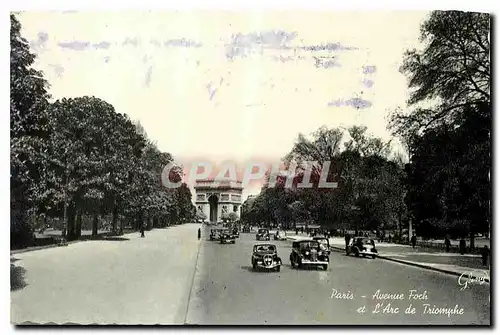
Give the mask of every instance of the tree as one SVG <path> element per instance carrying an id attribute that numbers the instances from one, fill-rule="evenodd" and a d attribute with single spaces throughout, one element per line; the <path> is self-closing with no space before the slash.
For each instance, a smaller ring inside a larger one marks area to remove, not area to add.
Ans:
<path id="1" fill-rule="evenodd" d="M 10 40 L 11 47 L 10 58 L 10 94 L 11 178 L 11 246 L 25 246 L 32 242 L 33 234 L 33 228 L 29 220 L 30 212 L 33 216 L 36 211 L 35 206 L 38 201 L 38 196 L 44 193 L 44 189 L 39 189 L 40 182 L 43 178 L 45 154 L 47 149 L 46 140 L 50 133 L 46 111 L 48 103 L 47 83 L 40 71 L 35 70 L 32 66 L 36 56 L 30 52 L 28 43 L 21 35 L 21 25 L 15 16 L 11 14 L 10 19 L 11 23 Z"/>
<path id="2" fill-rule="evenodd" d="M 228 218 L 230 222 L 235 222 L 238 220 L 238 216 L 237 213 L 233 212 L 231 212 L 230 214 L 229 212 Z"/>
<path id="3" fill-rule="evenodd" d="M 399 136 L 407 136 L 422 131 L 437 124 L 450 123 L 457 121 L 464 112 L 466 106 L 476 106 L 485 102 L 490 102 L 490 14 L 480 13 L 453 11 L 434 11 L 421 27 L 421 40 L 425 45 L 424 51 L 410 50 L 405 53 L 405 59 L 401 69 L 409 78 L 409 87 L 413 90 L 408 102 L 411 107 L 427 101 L 434 101 L 437 105 L 432 108 L 416 108 L 405 114 L 400 109 L 392 116 L 391 127 Z"/>
<path id="4" fill-rule="evenodd" d="M 490 44 L 489 40 L 490 18 L 489 14 L 452 11 L 434 11 L 421 27 L 421 39 L 426 44 L 422 51 L 413 50 L 406 52 L 402 70 L 408 77 L 412 92 L 408 103 L 411 108 L 405 112 L 401 109 L 394 112 L 389 126 L 393 133 L 403 139 L 409 147 L 410 163 L 407 167 L 409 189 L 406 200 L 412 214 L 420 225 L 420 234 L 424 229 L 430 234 L 443 234 L 447 232 L 460 235 L 466 229 L 470 235 L 470 244 L 474 247 L 474 233 L 488 229 L 491 210 L 488 204 L 490 200 L 489 172 L 491 168 L 491 160 L 489 152 L 491 145 L 490 59 Z M 424 103 L 432 107 L 423 108 Z"/>
<path id="5" fill-rule="evenodd" d="M 205 221 L 207 219 L 207 215 L 202 211 L 197 211 L 196 216 L 196 218 L 197 220 L 201 220 Z"/>

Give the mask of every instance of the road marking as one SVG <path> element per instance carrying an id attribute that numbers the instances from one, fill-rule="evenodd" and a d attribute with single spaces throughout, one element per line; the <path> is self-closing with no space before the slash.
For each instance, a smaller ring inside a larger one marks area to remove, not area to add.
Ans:
<path id="1" fill-rule="evenodd" d="M 188 298 L 185 315 L 184 320 L 184 324 L 188 323 L 187 322 L 188 315 L 189 309 L 192 293 L 194 286 L 195 278 L 197 270 L 198 263 L 201 247 L 202 249 L 202 242 L 200 239 L 198 245 L 198 250 L 194 267 L 192 278 L 192 280 L 189 293 Z"/>

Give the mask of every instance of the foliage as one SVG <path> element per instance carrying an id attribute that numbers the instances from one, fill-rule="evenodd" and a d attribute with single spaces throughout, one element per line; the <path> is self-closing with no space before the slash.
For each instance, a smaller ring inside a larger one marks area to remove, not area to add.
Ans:
<path id="1" fill-rule="evenodd" d="M 390 152 L 390 143 L 368 135 L 365 127 L 356 126 L 349 129 L 350 140 L 342 143 L 344 132 L 339 129 L 330 129 L 323 127 L 312 134 L 312 140 L 301 134 L 291 151 L 285 158 L 286 166 L 292 166 L 296 163 L 299 168 L 291 176 L 293 180 L 291 189 L 286 187 L 286 174 L 279 174 L 275 185 L 268 184 L 257 198 L 243 204 L 242 218 L 247 221 L 258 223 L 280 223 L 290 227 L 300 222 L 308 222 L 313 221 L 325 226 L 340 228 L 378 229 L 391 227 L 405 215 L 403 172 L 402 166 L 388 160 L 387 157 Z M 323 188 L 320 184 L 322 172 L 329 182 L 338 182 L 338 188 Z M 322 171 L 324 162 L 330 162 L 329 171 Z M 308 181 L 312 184 L 309 189 L 300 186 Z M 312 161 L 318 164 L 304 164 Z M 349 226 L 342 225 L 348 220 Z M 341 150 L 343 143 L 345 149 Z"/>
<path id="2" fill-rule="evenodd" d="M 491 218 L 491 189 L 489 175 L 491 168 L 491 157 L 490 46 L 490 18 L 489 14 L 452 11 L 434 11 L 421 27 L 421 38 L 425 45 L 423 51 L 411 50 L 406 53 L 402 70 L 408 77 L 412 92 L 409 102 L 410 109 L 405 112 L 400 109 L 393 113 L 390 126 L 393 133 L 406 141 L 410 155 L 410 164 L 406 165 L 408 190 L 406 202 L 416 222 L 419 234 L 433 236 L 448 234 L 459 236 L 470 234 L 472 246 L 475 232 L 488 232 Z M 432 107 L 423 108 L 425 103 Z"/>
<path id="3" fill-rule="evenodd" d="M 33 231 L 30 217 L 35 218 L 40 215 L 65 219 L 68 239 L 78 238 L 81 233 L 81 217 L 88 214 L 93 217 L 93 234 L 98 234 L 99 217 L 112 215 L 113 231 L 122 230 L 126 220 L 138 229 L 145 222 L 148 228 L 193 220 L 197 211 L 191 202 L 192 194 L 186 183 L 175 189 L 162 187 L 161 174 L 164 166 L 174 160 L 169 153 L 161 152 L 153 142 L 148 139 L 143 127 L 132 122 L 128 116 L 117 113 L 112 105 L 96 97 L 63 98 L 50 103 L 46 83 L 42 73 L 31 68 L 36 56 L 30 52 L 28 42 L 20 36 L 21 27 L 15 16 L 11 15 L 11 234 L 12 244 L 25 246 L 32 242 Z M 173 169 L 169 177 L 172 182 L 182 181 L 181 169 Z"/>

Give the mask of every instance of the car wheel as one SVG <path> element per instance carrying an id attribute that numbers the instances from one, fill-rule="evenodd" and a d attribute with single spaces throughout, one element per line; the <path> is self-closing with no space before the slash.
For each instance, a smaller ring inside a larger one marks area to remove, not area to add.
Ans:
<path id="1" fill-rule="evenodd" d="M 376 255 L 372 255 L 372 259 L 375 259 L 376 257 Z"/>
<path id="2" fill-rule="evenodd" d="M 356 258 L 357 257 L 359 257 L 359 253 L 357 250 L 355 253 Z"/>
<path id="3" fill-rule="evenodd" d="M 256 266 L 257 268 L 256 263 L 254 260 L 252 263 L 253 270 L 256 270 Z"/>
<path id="4" fill-rule="evenodd" d="M 326 271 L 328 269 L 328 265 L 323 265 L 323 269 Z"/>
<path id="5" fill-rule="evenodd" d="M 277 266 L 276 269 L 277 272 L 280 272 L 280 266 Z"/>
<path id="6" fill-rule="evenodd" d="M 232 244 L 235 244 L 235 241 L 232 241 Z"/>

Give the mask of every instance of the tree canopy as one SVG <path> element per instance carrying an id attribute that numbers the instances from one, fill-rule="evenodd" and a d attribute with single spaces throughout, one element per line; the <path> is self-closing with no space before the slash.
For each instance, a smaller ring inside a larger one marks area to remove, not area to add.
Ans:
<path id="1" fill-rule="evenodd" d="M 191 200 L 191 192 L 185 183 L 175 189 L 166 188 L 160 183 L 163 167 L 174 160 L 169 153 L 161 152 L 147 136 L 140 124 L 136 124 L 126 115 L 117 113 L 112 105 L 97 97 L 62 98 L 52 102 L 48 92 L 48 85 L 42 73 L 32 68 L 36 56 L 29 49 L 29 44 L 21 35 L 21 26 L 15 16 L 11 15 L 11 239 L 13 246 L 25 246 L 33 242 L 34 221 L 41 215 L 62 219 L 69 239 L 77 239 L 81 234 L 82 215 L 92 217 L 92 235 L 98 234 L 99 218 L 109 215 L 112 219 L 112 230 L 117 233 L 123 230 L 125 224 L 138 228 L 144 223 L 150 228 L 193 220 L 196 212 Z M 171 181 L 176 182 L 183 178 L 177 169 L 170 174 Z"/>

